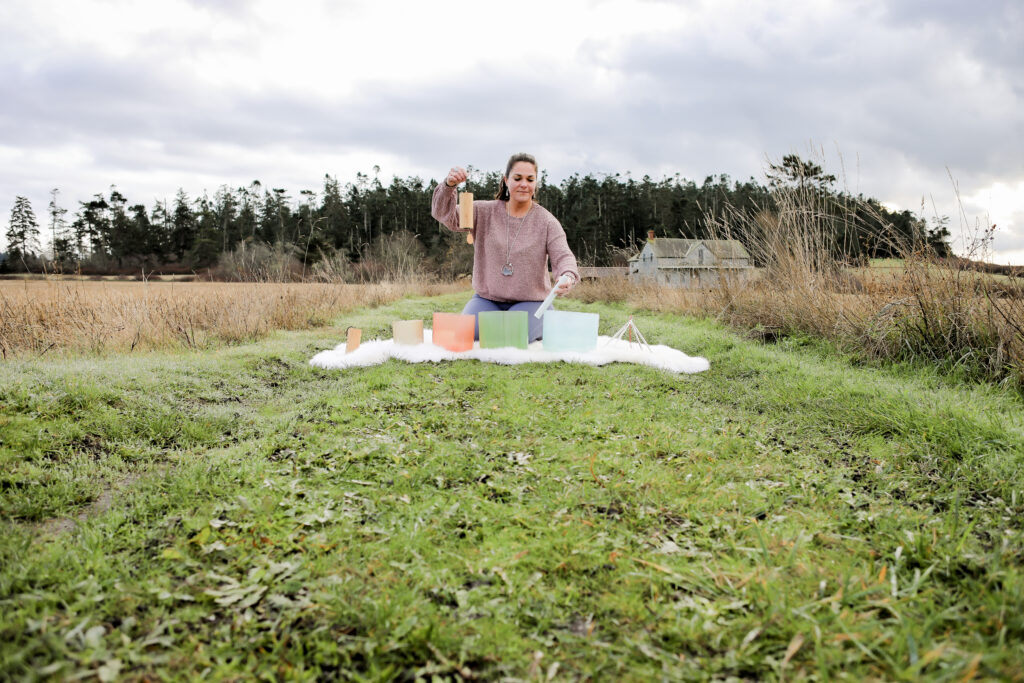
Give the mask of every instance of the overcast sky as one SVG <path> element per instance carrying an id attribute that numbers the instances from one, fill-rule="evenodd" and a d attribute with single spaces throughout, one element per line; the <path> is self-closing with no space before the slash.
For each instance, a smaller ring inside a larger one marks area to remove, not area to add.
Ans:
<path id="1" fill-rule="evenodd" d="M 393 175 L 439 179 L 454 164 L 499 171 L 511 152 L 532 151 L 553 181 L 578 173 L 680 174 L 699 183 L 710 174 L 763 180 L 766 164 L 792 152 L 822 162 L 850 191 L 875 197 L 895 208 L 949 216 L 957 251 L 988 222 L 998 224 L 991 261 L 1024 263 L 1024 4 L 1018 0 L 852 0 L 729 1 L 577 0 L 458 3 L 373 0 L 206 1 L 1 0 L 0 10 L 0 224 L 5 232 L 16 195 L 28 196 L 44 229 L 50 189 L 59 187 L 62 206 L 70 209 L 114 183 L 132 204 L 171 199 L 180 187 L 191 195 L 259 180 L 267 187 L 320 190 L 326 173 L 345 183 L 378 165 L 385 185 Z"/>

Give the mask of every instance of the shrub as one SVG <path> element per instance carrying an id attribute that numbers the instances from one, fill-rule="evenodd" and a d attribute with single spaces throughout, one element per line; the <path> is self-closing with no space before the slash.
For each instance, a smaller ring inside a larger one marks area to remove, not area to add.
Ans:
<path id="1" fill-rule="evenodd" d="M 273 245 L 257 242 L 251 243 L 243 241 L 232 251 L 223 253 L 211 273 L 216 279 L 243 282 L 291 282 L 303 280 L 303 265 L 295 255 L 294 245 L 279 242 Z"/>

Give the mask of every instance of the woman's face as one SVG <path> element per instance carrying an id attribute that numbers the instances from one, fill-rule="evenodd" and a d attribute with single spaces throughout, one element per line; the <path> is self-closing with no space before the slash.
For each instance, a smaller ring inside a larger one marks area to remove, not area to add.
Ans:
<path id="1" fill-rule="evenodd" d="M 514 164 L 506 180 L 511 199 L 515 201 L 526 201 L 532 199 L 537 185 L 537 168 L 532 164 L 525 161 L 521 161 Z"/>

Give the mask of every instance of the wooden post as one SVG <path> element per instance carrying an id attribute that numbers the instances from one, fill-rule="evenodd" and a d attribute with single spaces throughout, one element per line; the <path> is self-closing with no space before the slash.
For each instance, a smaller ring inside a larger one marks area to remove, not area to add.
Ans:
<path id="1" fill-rule="evenodd" d="M 464 192 L 459 195 L 459 227 L 464 230 L 468 230 L 466 238 L 467 244 L 473 244 L 473 239 L 472 230 L 474 226 L 473 221 L 473 193 Z"/>

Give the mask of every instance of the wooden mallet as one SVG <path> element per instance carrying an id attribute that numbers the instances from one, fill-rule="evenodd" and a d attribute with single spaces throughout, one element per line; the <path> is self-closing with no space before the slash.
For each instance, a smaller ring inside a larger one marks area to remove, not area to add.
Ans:
<path id="1" fill-rule="evenodd" d="M 464 192 L 459 195 L 459 225 L 460 229 L 467 230 L 466 239 L 467 244 L 473 244 L 473 236 L 472 231 L 473 227 L 473 193 Z"/>

